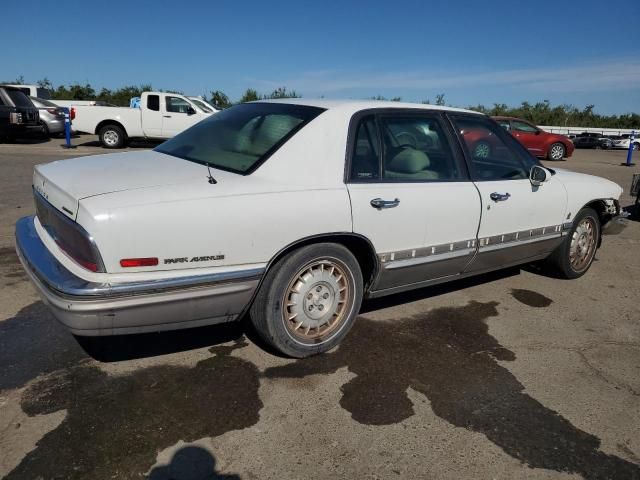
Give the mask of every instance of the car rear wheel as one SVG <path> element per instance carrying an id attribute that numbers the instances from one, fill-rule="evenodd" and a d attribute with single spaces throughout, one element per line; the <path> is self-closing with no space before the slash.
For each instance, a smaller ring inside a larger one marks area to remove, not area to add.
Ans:
<path id="1" fill-rule="evenodd" d="M 558 161 L 563 159 L 565 156 L 565 146 L 561 143 L 555 143 L 550 146 L 547 157 L 550 160 Z"/>
<path id="2" fill-rule="evenodd" d="M 598 215 L 595 210 L 587 207 L 581 210 L 574 219 L 573 225 L 569 233 L 562 242 L 548 259 L 551 264 L 564 278 L 571 279 L 577 278 L 585 274 L 593 263 L 597 249 L 600 237 L 600 231 L 601 227 Z"/>
<path id="3" fill-rule="evenodd" d="M 50 136 L 50 132 L 48 127 L 46 123 L 42 121 L 41 120 L 40 124 L 42 128 L 41 135 L 43 138 L 47 138 L 47 140 Z"/>
<path id="4" fill-rule="evenodd" d="M 251 307 L 250 315 L 251 321 L 260 337 L 271 346 L 287 356 L 302 358 L 325 352 L 336 346 L 346 335 L 352 326 L 360 308 L 363 292 L 362 274 L 358 262 L 346 247 L 332 243 L 322 243 L 303 247 L 291 253 L 269 270 Z"/>
<path id="5" fill-rule="evenodd" d="M 114 149 L 119 148 L 123 148 L 126 144 L 127 139 L 126 134 L 122 128 L 117 125 L 106 125 L 101 128 L 99 132 L 99 138 L 102 145 L 106 148 Z"/>

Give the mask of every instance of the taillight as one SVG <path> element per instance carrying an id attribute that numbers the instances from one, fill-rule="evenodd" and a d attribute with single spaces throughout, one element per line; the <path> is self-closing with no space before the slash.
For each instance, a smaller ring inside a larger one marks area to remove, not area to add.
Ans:
<path id="1" fill-rule="evenodd" d="M 158 263 L 158 258 L 154 257 L 148 257 L 146 258 L 141 258 L 121 259 L 120 262 L 121 267 L 125 268 L 132 267 L 138 267 L 157 266 L 159 262 Z"/>
<path id="2" fill-rule="evenodd" d="M 46 111 L 51 114 L 54 115 L 58 115 L 59 113 L 57 108 L 47 108 Z"/>
<path id="3" fill-rule="evenodd" d="M 71 120 L 75 119 L 76 115 L 76 111 L 75 107 L 72 107 L 70 110 L 70 120 Z"/>

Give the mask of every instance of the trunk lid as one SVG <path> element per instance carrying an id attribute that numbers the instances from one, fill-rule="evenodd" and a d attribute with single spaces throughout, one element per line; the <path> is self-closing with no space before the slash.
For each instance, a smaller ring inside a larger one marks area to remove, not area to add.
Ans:
<path id="1" fill-rule="evenodd" d="M 91 156 L 57 161 L 46 164 L 37 165 L 34 170 L 33 183 L 34 189 L 56 208 L 75 221 L 78 211 L 79 201 L 85 198 L 121 191 L 151 187 L 173 185 L 194 181 L 205 182 L 206 172 L 205 166 L 157 152 L 148 150 L 144 151 Z"/>

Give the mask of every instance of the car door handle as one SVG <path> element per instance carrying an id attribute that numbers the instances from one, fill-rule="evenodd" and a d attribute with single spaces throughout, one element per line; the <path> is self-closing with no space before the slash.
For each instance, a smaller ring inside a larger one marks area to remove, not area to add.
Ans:
<path id="1" fill-rule="evenodd" d="M 173 117 L 169 115 L 165 115 L 162 117 L 167 118 L 171 118 Z"/>
<path id="2" fill-rule="evenodd" d="M 496 202 L 503 201 L 505 201 L 509 199 L 511 195 L 508 193 L 502 194 L 495 192 L 494 192 L 490 194 L 491 201 L 492 200 Z"/>
<path id="3" fill-rule="evenodd" d="M 384 200 L 380 198 L 375 198 L 370 201 L 370 205 L 373 207 L 377 209 L 384 209 L 397 207 L 399 205 L 400 201 L 397 197 L 393 200 Z"/>

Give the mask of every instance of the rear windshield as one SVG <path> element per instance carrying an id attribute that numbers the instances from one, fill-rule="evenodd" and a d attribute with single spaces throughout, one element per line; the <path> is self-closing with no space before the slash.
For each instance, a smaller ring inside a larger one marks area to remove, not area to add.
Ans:
<path id="1" fill-rule="evenodd" d="M 301 128 L 325 110 L 308 106 L 274 103 L 249 103 L 235 106 L 213 115 L 157 147 L 156 151 L 224 170 L 242 174 L 250 173 L 262 163 Z"/>
<path id="2" fill-rule="evenodd" d="M 7 89 L 7 93 L 16 107 L 29 107 L 33 108 L 33 105 L 27 96 L 19 90 Z"/>
<path id="3" fill-rule="evenodd" d="M 47 100 L 51 99 L 51 94 L 49 89 L 45 88 L 38 87 L 36 93 L 37 93 L 37 97 L 43 99 Z"/>
<path id="4" fill-rule="evenodd" d="M 191 103 L 192 102 L 200 108 L 203 112 L 208 113 L 212 113 L 213 111 L 210 107 L 205 104 L 204 102 L 197 99 L 190 98 Z"/>

